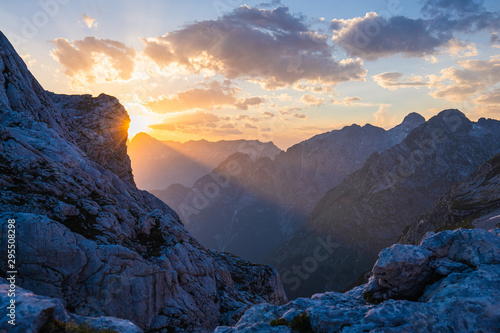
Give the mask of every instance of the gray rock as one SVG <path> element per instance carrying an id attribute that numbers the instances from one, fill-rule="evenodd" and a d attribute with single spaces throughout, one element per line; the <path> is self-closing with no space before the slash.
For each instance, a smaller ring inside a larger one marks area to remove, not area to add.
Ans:
<path id="1" fill-rule="evenodd" d="M 123 333 L 139 333 L 143 331 L 131 322 L 126 320 L 109 317 L 86 317 L 73 314 L 67 311 L 65 302 L 59 299 L 37 295 L 23 288 L 15 287 L 15 298 L 9 297 L 10 283 L 6 280 L 0 277 L 0 330 L 4 330 L 15 333 L 36 333 L 45 325 L 49 322 L 56 320 L 63 323 L 85 324 L 96 329 L 111 329 Z M 15 303 L 11 304 L 11 299 L 15 299 Z M 13 311 L 7 307 L 12 307 Z M 15 314 L 9 318 L 10 314 Z"/>
<path id="2" fill-rule="evenodd" d="M 215 333 L 264 332 L 293 332 L 288 326 L 270 326 L 271 320 L 281 318 L 291 321 L 291 317 L 305 312 L 314 332 L 426 332 L 496 332 L 500 326 L 500 241 L 499 230 L 493 231 L 459 229 L 429 235 L 420 246 L 404 245 L 397 245 L 380 252 L 380 258 L 372 269 L 373 276 L 368 284 L 353 289 L 343 294 L 332 292 L 314 295 L 311 299 L 298 299 L 281 306 L 265 304 L 254 306 L 247 311 L 234 327 L 218 327 Z M 438 270 L 447 262 L 447 273 Z M 463 252 L 457 249 L 470 249 Z M 416 288 L 414 293 L 410 288 Z"/>
<path id="3" fill-rule="evenodd" d="M 108 316 L 127 319 L 143 329 L 178 331 L 194 330 L 209 331 L 219 324 L 235 322 L 244 309 L 259 302 L 281 303 L 286 301 L 277 271 L 268 266 L 258 265 L 207 250 L 188 233 L 173 210 L 154 196 L 135 187 L 126 150 L 128 116 L 116 99 L 103 95 L 97 98 L 48 94 L 40 86 L 2 33 L 0 35 L 0 147 L 0 229 L 5 230 L 8 219 L 16 219 L 18 285 L 40 295 L 63 300 L 70 312 L 85 316 Z M 1 261 L 0 269 L 3 274 L 7 271 L 6 262 Z M 0 248 L 6 249 L 6 238 L 1 237 Z M 110 129 L 118 133 L 107 133 L 105 129 Z"/>

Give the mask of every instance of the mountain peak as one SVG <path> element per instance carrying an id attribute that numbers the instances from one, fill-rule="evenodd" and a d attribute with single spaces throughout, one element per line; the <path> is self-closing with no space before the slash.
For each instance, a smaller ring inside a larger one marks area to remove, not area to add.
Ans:
<path id="1" fill-rule="evenodd" d="M 425 118 L 418 113 L 414 112 L 411 112 L 405 117 L 402 123 L 402 124 L 406 124 L 410 123 L 413 124 L 417 123 L 421 124 L 425 122 Z"/>
<path id="2" fill-rule="evenodd" d="M 37 122 L 44 123 L 64 137 L 69 138 L 69 135 L 65 126 L 61 121 L 62 116 L 56 108 L 41 86 L 30 72 L 22 59 L 17 53 L 9 41 L 4 34 L 0 32 L 0 108 L 1 124 L 7 127 L 16 126 L 21 122 L 20 127 L 29 129 Z"/>
<path id="3" fill-rule="evenodd" d="M 406 136 L 416 128 L 425 123 L 425 118 L 416 112 L 412 112 L 405 117 L 402 123 L 389 130 L 388 132 L 392 139 L 394 143 L 398 143 L 402 141 Z"/>

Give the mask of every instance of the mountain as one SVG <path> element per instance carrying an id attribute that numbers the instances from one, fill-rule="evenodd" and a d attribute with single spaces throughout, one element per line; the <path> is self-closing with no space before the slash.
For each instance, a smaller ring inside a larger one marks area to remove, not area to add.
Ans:
<path id="1" fill-rule="evenodd" d="M 426 121 L 416 113 L 407 116 L 402 124 L 388 131 L 371 125 L 360 126 L 354 125 L 319 135 L 300 143 L 277 155 L 274 160 L 267 158 L 254 159 L 241 153 L 232 155 L 209 174 L 198 180 L 192 188 L 174 185 L 163 191 L 154 191 L 155 195 L 174 208 L 185 222 L 187 227 L 200 242 L 209 248 L 231 252 L 250 260 L 264 262 L 270 252 L 303 224 L 316 203 L 328 190 L 337 185 L 350 173 L 360 168 L 372 153 L 381 152 L 400 142 L 410 131 Z"/>
<path id="2" fill-rule="evenodd" d="M 211 142 L 204 140 L 190 141 L 183 143 L 172 141 L 159 141 L 144 133 L 139 133 L 129 143 L 128 147 L 135 179 L 139 188 L 147 190 L 163 190 L 174 184 L 192 187 L 195 181 L 209 173 L 222 162 L 231 155 L 238 152 L 248 153 L 254 159 L 265 157 L 274 158 L 281 150 L 271 142 L 263 143 L 256 140 L 243 140 Z"/>
<path id="3" fill-rule="evenodd" d="M 406 228 L 398 241 L 399 243 L 416 244 L 420 242 L 427 232 L 436 232 L 449 229 L 456 229 L 464 227 L 469 228 L 480 228 L 485 229 L 500 228 L 500 154 L 499 153 L 482 165 L 473 173 L 464 180 L 456 185 L 439 200 L 432 207 L 425 215 Z M 478 123 L 480 126 L 484 119 L 480 119 Z"/>
<path id="4" fill-rule="evenodd" d="M 376 254 L 385 247 L 395 243 L 405 228 L 423 214 L 447 191 L 456 183 L 462 180 L 483 163 L 500 151 L 500 121 L 485 119 L 475 123 L 466 118 L 459 110 L 445 110 L 411 132 L 401 143 L 379 154 L 373 154 L 362 168 L 346 177 L 342 183 L 325 194 L 313 210 L 306 223 L 272 255 L 270 263 L 275 265 L 281 273 L 287 295 L 292 298 L 329 290 L 341 291 L 346 289 L 371 267 L 376 260 Z"/>
<path id="5" fill-rule="evenodd" d="M 177 332 L 192 331 L 208 332 L 220 324 L 234 322 L 249 305 L 261 302 L 281 303 L 286 300 L 277 272 L 269 266 L 257 265 L 228 254 L 208 250 L 197 242 L 186 230 L 173 210 L 150 193 L 136 189 L 126 151 L 128 115 L 116 98 L 104 95 L 98 97 L 55 95 L 46 93 L 30 72 L 4 35 L 0 33 L 0 189 L 0 223 L 2 230 L 7 230 L 8 221 L 14 221 L 16 233 L 16 286 L 53 299 L 59 299 L 71 316 L 48 311 L 35 323 L 34 332 L 49 321 L 64 320 L 76 316 L 108 316 L 126 319 L 145 330 Z M 13 270 L 3 259 L 0 264 L 0 277 L 7 278 L 7 272 Z M 0 240 L 1 249 L 7 249 L 7 238 L 5 233 Z M 2 315 L 2 326 L 7 317 Z M 30 299 L 46 299 L 34 296 Z"/>
<path id="6" fill-rule="evenodd" d="M 245 312 L 240 321 L 233 327 L 218 327 L 214 333 L 317 332 L 342 332 L 346 333 L 369 332 L 497 332 L 500 322 L 500 229 L 489 231 L 460 229 L 428 235 L 419 246 L 397 244 L 380 252 L 378 260 L 373 267 L 370 280 L 367 284 L 353 289 L 345 293 L 331 292 L 316 294 L 309 298 L 300 298 L 282 306 L 263 304 L 254 306 Z"/>

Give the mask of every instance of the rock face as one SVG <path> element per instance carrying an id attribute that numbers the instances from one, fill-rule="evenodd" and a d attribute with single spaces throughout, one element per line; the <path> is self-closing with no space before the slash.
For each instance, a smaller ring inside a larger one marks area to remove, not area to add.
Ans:
<path id="1" fill-rule="evenodd" d="M 272 268 L 237 259 L 228 254 L 211 252 L 201 245 L 186 231 L 175 212 L 154 196 L 136 188 L 130 174 L 130 166 L 125 155 L 126 126 L 127 118 L 122 107 L 113 98 L 102 95 L 95 99 L 88 96 L 49 96 L 40 86 L 5 37 L 0 33 L 0 181 L 0 227 L 5 230 L 8 219 L 16 220 L 18 286 L 41 295 L 64 300 L 68 311 L 85 316 L 109 316 L 127 319 L 146 330 L 185 331 L 189 330 L 208 331 L 221 323 L 235 321 L 243 309 L 257 302 L 281 303 L 286 300 L 277 272 Z M 6 261 L 0 263 L 0 275 L 6 276 Z M 6 249 L 6 238 L 2 236 L 0 247 Z M 116 123 L 111 121 L 115 111 L 117 116 Z M 250 283 L 261 287 L 249 288 Z M 112 133 L 103 133 L 107 127 Z"/>
<path id="2" fill-rule="evenodd" d="M 130 120 L 127 112 L 115 97 L 102 94 L 95 99 L 90 95 L 60 95 L 47 92 L 49 96 L 57 108 L 60 110 L 70 134 L 80 149 L 82 149 L 88 158 L 114 173 L 122 180 L 134 184 L 130 159 L 127 153 L 127 132 Z"/>
<path id="3" fill-rule="evenodd" d="M 426 121 L 419 114 L 411 114 L 405 118 L 402 124 L 388 131 L 369 125 L 362 126 L 354 125 L 319 135 L 300 143 L 277 155 L 275 159 L 265 158 L 256 159 L 241 153 L 233 155 L 218 166 L 214 171 L 197 181 L 192 188 L 176 185 L 161 192 L 153 192 L 161 199 L 173 207 L 180 215 L 186 226 L 199 241 L 209 248 L 231 252 L 251 260 L 266 262 L 270 252 L 280 244 L 303 224 L 317 202 L 328 190 L 337 185 L 350 173 L 360 168 L 373 152 L 382 152 L 400 141 L 413 129 Z"/>
<path id="4" fill-rule="evenodd" d="M 62 300 L 53 298 L 36 295 L 28 291 L 21 288 L 15 287 L 15 310 L 14 325 L 10 324 L 11 317 L 6 316 L 11 312 L 8 308 L 10 305 L 9 289 L 10 283 L 4 279 L 0 279 L 0 301 L 1 309 L 0 330 L 12 332 L 38 332 L 43 328 L 47 328 L 48 323 L 58 321 L 62 323 L 86 324 L 95 329 L 108 329 L 123 333 L 140 333 L 142 330 L 129 321 L 124 320 L 111 317 L 85 317 L 72 314 L 65 309 L 65 305 Z"/>
<path id="5" fill-rule="evenodd" d="M 291 329 L 309 325 L 309 329 L 301 332 L 487 332 L 496 332 L 500 326 L 500 230 L 489 231 L 460 229 L 453 231 L 445 231 L 438 234 L 430 233 L 419 246 L 409 245 L 395 245 L 382 251 L 378 260 L 373 268 L 369 283 L 344 293 L 330 292 L 313 295 L 311 299 L 300 298 L 280 307 L 267 304 L 257 305 L 249 309 L 234 327 L 218 327 L 215 333 L 278 332 L 297 332 Z"/>
<path id="6" fill-rule="evenodd" d="M 231 155 L 238 152 L 250 154 L 253 160 L 262 157 L 274 158 L 281 150 L 271 142 L 264 143 L 254 140 L 243 140 L 211 142 L 204 140 L 190 141 L 183 143 L 172 141 L 159 141 L 144 133 L 138 133 L 131 141 L 128 148 L 132 161 L 135 179 L 139 188 L 153 192 L 164 190 L 173 184 L 191 187 L 199 179 L 208 174 Z"/>
<path id="7" fill-rule="evenodd" d="M 402 143 L 391 148 L 380 154 L 374 154 L 362 168 L 348 176 L 341 184 L 328 192 L 317 204 L 306 223 L 275 253 L 271 262 L 281 273 L 287 295 L 291 298 L 310 295 L 327 290 L 343 291 L 350 287 L 357 279 L 370 269 L 376 260 L 376 253 L 397 241 L 405 227 L 427 211 L 453 185 L 467 176 L 483 163 L 500 151 L 500 121 L 486 119 L 473 123 L 457 110 L 445 110 L 410 133 Z M 325 243 L 330 244 L 323 250 Z"/>
<path id="8" fill-rule="evenodd" d="M 497 155 L 485 163 L 467 178 L 455 186 L 449 191 L 422 217 L 405 229 L 398 242 L 409 244 L 418 244 L 426 233 L 430 231 L 436 232 L 448 229 L 457 229 L 461 227 L 489 229 L 500 227 L 500 154 Z M 480 119 L 478 123 L 479 125 L 486 120 Z"/>

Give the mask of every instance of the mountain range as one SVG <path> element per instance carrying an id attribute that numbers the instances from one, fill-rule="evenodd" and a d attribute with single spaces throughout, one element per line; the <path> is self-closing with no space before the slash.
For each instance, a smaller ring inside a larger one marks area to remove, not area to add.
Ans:
<path id="1" fill-rule="evenodd" d="M 274 158 L 281 150 L 271 142 L 263 143 L 256 140 L 244 140 L 209 142 L 205 140 L 193 141 L 182 143 L 174 141 L 160 141 L 145 133 L 139 133 L 128 143 L 128 153 L 132 161 L 132 167 L 136 183 L 139 188 L 150 191 L 155 190 L 163 190 L 174 184 L 186 186 L 192 186 L 196 180 L 209 173 L 231 155 L 238 152 L 244 153 L 255 159 L 262 157 Z"/>
<path id="2" fill-rule="evenodd" d="M 445 110 L 416 128 L 399 144 L 379 154 L 373 154 L 360 169 L 347 176 L 341 184 L 328 191 L 317 204 L 305 224 L 272 255 L 269 262 L 276 266 L 280 272 L 288 295 L 292 298 L 299 296 L 309 296 L 316 292 L 327 290 L 343 291 L 373 266 L 380 250 L 396 242 L 405 228 L 422 215 L 456 183 L 462 180 L 482 164 L 500 151 L 500 121 L 485 118 L 473 123 L 458 110 Z M 325 252 L 320 249 L 325 242 L 328 246 Z"/>
<path id="3" fill-rule="evenodd" d="M 231 252 L 250 260 L 264 262 L 272 250 L 299 228 L 306 220 L 316 203 L 328 190 L 341 183 L 347 175 L 362 167 L 372 153 L 380 153 L 400 142 L 415 128 L 425 122 L 425 118 L 413 112 L 407 116 L 401 124 L 388 131 L 368 124 L 362 127 L 358 125 L 347 126 L 342 129 L 318 135 L 291 147 L 285 152 L 281 152 L 273 159 L 264 157 L 255 159 L 245 154 L 239 153 L 230 156 L 210 173 L 196 181 L 193 187 L 174 185 L 163 191 L 151 191 L 178 212 L 189 230 L 201 243 L 210 248 Z"/>

